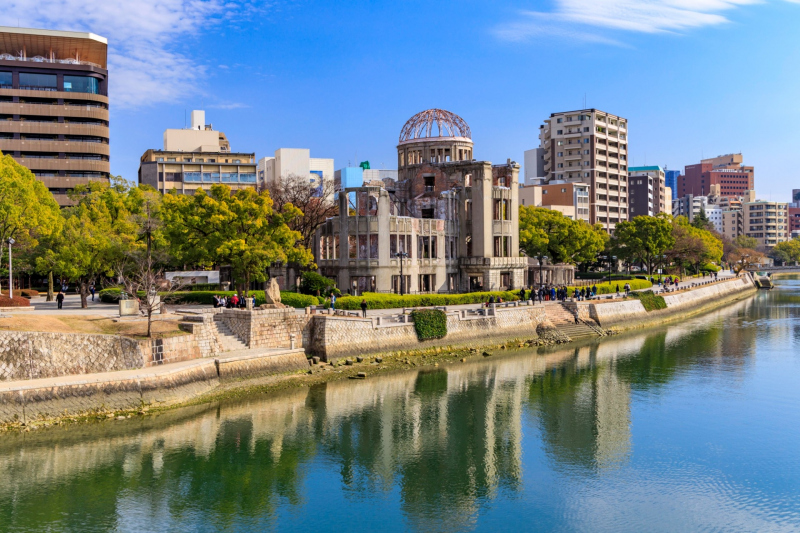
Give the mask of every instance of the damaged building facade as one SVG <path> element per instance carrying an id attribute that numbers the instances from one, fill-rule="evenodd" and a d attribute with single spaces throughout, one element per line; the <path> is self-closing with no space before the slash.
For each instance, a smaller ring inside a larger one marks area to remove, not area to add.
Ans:
<path id="1" fill-rule="evenodd" d="M 512 289 L 524 287 L 529 263 L 519 252 L 518 211 L 518 184 L 519 164 L 510 160 L 500 166 L 473 159 L 473 144 L 469 127 L 461 117 L 441 109 L 430 109 L 411 117 L 401 131 L 398 147 L 398 178 L 384 180 L 384 187 L 349 187 L 339 197 L 340 216 L 329 219 L 317 232 L 314 253 L 322 274 L 335 279 L 343 292 L 440 293 Z"/>

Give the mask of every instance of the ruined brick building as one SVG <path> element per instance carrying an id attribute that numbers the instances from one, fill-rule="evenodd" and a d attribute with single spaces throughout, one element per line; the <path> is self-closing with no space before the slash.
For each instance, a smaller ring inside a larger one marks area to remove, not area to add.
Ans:
<path id="1" fill-rule="evenodd" d="M 518 164 L 509 160 L 501 166 L 473 159 L 473 144 L 469 127 L 461 117 L 441 109 L 430 109 L 417 114 L 406 123 L 401 131 L 398 146 L 398 180 L 386 180 L 383 187 L 358 187 L 345 189 L 339 194 L 340 216 L 330 219 L 318 230 L 314 253 L 322 274 L 337 280 L 340 290 L 352 293 L 370 292 L 421 293 L 512 289 L 524 286 L 528 267 L 527 258 L 520 257 L 518 227 Z"/>

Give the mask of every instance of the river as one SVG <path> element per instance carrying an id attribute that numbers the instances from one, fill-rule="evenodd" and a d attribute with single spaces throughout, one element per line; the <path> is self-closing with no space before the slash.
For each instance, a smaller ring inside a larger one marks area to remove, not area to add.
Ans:
<path id="1" fill-rule="evenodd" d="M 414 370 L 169 411 L 163 415 L 0 436 L 0 531 L 375 531 L 738 531 L 800 531 L 800 279 L 783 279 L 776 288 L 704 316 L 657 329 L 610 338 L 591 345 L 515 353 L 430 369 Z"/>

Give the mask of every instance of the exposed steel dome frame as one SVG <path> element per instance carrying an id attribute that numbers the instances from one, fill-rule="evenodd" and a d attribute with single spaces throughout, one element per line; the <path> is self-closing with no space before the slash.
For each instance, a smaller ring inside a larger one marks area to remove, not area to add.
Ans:
<path id="1" fill-rule="evenodd" d="M 460 116 L 448 111 L 434 108 L 417 113 L 406 122 L 401 131 L 399 139 L 400 143 L 431 138 L 438 138 L 447 137 L 471 139 L 471 131 L 468 125 Z M 434 135 L 434 130 L 439 135 Z"/>

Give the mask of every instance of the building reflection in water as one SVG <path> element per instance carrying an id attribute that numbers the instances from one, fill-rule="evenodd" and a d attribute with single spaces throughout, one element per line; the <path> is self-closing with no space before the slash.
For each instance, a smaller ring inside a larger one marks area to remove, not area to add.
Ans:
<path id="1" fill-rule="evenodd" d="M 399 490 L 402 508 L 412 529 L 443 530 L 468 528 L 482 507 L 502 493 L 522 491 L 524 425 L 538 427 L 546 454 L 556 466 L 593 476 L 626 463 L 631 453 L 631 391 L 654 392 L 696 364 L 713 366 L 722 358 L 728 372 L 747 365 L 747 357 L 725 355 L 751 353 L 757 330 L 743 327 L 712 328 L 708 324 L 743 321 L 752 299 L 718 312 L 659 331 L 610 339 L 594 345 L 496 357 L 434 369 L 374 376 L 362 381 L 340 381 L 242 401 L 192 407 L 141 420 L 84 426 L 0 439 L 0 523 L 15 523 L 24 519 L 37 528 L 70 528 L 77 502 L 112 529 L 133 512 L 144 529 L 173 519 L 187 525 L 197 520 L 225 530 L 243 519 L 270 528 L 280 504 L 300 507 L 307 502 L 306 472 L 314 465 L 334 464 L 346 498 L 362 499 Z M 47 511 L 33 511 L 44 494 Z"/>

